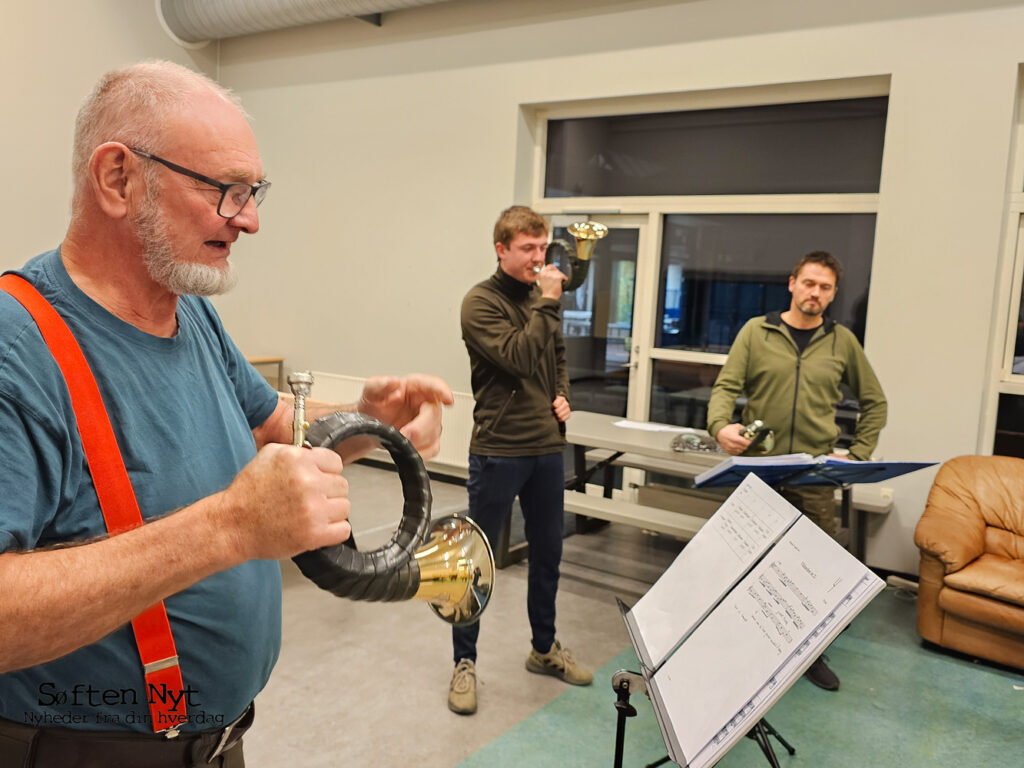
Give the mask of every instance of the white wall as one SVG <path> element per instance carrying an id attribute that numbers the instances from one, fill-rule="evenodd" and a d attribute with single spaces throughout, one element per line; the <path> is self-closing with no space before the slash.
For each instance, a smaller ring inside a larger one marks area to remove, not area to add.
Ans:
<path id="1" fill-rule="evenodd" d="M 0 93 L 4 94 L 0 128 L 0 219 L 3 223 L 0 270 L 18 267 L 35 254 L 57 246 L 66 230 L 71 192 L 70 168 L 74 118 L 81 103 L 103 72 L 145 58 L 167 58 L 214 76 L 217 44 L 189 53 L 173 43 L 161 29 L 152 3 L 120 0 L 52 0 L 40 3 L 8 1 L 0 4 Z"/>
<path id="2" fill-rule="evenodd" d="M 968 1 L 825 3 L 802 0 L 629 1 L 457 0 L 387 15 L 382 29 L 354 20 L 223 41 L 220 48 L 219 79 L 240 92 L 251 114 L 273 188 L 261 213 L 263 232 L 234 248 L 243 283 L 218 303 L 229 329 L 246 353 L 285 355 L 288 366 L 356 376 L 421 370 L 441 375 L 457 390 L 468 391 L 468 366 L 459 336 L 458 305 L 465 290 L 494 267 L 489 233 L 498 210 L 512 202 L 529 202 L 530 166 L 522 164 L 521 104 L 890 74 L 891 91 L 866 346 L 890 399 L 890 421 L 878 449 L 885 458 L 938 459 L 979 451 L 978 436 L 993 328 L 990 310 L 1000 261 L 1018 63 L 1024 61 L 1024 10 L 1017 3 Z M 150 3 L 64 1 L 0 11 L 7 117 L 2 122 L 6 246 L 1 266 L 13 266 L 59 240 L 66 219 L 71 123 L 77 104 L 103 69 L 143 56 L 165 56 L 216 73 L 215 47 L 186 53 L 162 36 Z M 897 508 L 871 535 L 869 564 L 906 572 L 917 570 L 912 534 L 933 474 L 924 471 L 894 482 Z"/>
<path id="3" fill-rule="evenodd" d="M 529 167 L 516 166 L 521 104 L 891 74 L 890 102 L 866 347 L 890 399 L 890 421 L 878 449 L 885 458 L 933 459 L 976 452 L 992 330 L 990 311 L 999 258 L 1018 63 L 1024 60 L 1024 9 L 984 3 L 866 3 L 853 9 L 812 2 L 590 3 L 591 9 L 549 11 L 547 3 L 494 0 L 488 3 L 455 2 L 389 16 L 380 30 L 354 20 L 227 41 L 222 46 L 221 79 L 239 90 L 255 117 L 266 168 L 276 184 L 263 213 L 264 232 L 242 255 L 245 286 L 220 304 L 245 349 L 286 354 L 289 364 L 352 375 L 423 370 L 444 376 L 456 390 L 468 391 L 468 367 L 458 331 L 458 304 L 466 289 L 493 269 L 489 230 L 499 209 L 514 201 L 529 202 Z M 934 473 L 921 472 L 890 483 L 896 490 L 895 512 L 873 526 L 868 559 L 874 565 L 912 573 L 918 559 L 911 537 Z M 948 13 L 923 15 L 923 7 Z"/>

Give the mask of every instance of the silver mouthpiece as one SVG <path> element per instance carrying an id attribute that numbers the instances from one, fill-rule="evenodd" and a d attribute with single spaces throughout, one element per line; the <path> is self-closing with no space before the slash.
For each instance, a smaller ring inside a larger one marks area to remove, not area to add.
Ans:
<path id="1" fill-rule="evenodd" d="M 308 371 L 303 372 L 295 372 L 289 375 L 287 380 L 294 398 L 293 433 L 293 445 L 300 447 L 306 446 L 305 433 L 310 424 L 306 421 L 305 399 L 309 396 L 313 382 L 313 375 Z"/>
<path id="2" fill-rule="evenodd" d="M 532 267 L 532 269 L 535 274 L 539 274 L 542 270 L 544 268 L 540 265 L 536 265 Z"/>

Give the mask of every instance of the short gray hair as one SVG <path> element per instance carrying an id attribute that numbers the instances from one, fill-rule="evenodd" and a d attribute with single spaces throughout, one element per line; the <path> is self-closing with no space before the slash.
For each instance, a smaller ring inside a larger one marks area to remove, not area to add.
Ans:
<path id="1" fill-rule="evenodd" d="M 72 174 L 74 189 L 72 205 L 74 212 L 82 204 L 90 159 L 97 146 L 109 141 L 118 141 L 130 146 L 157 151 L 169 114 L 180 108 L 188 97 L 205 91 L 215 93 L 244 112 L 237 97 L 208 77 L 170 61 L 146 60 L 125 68 L 111 71 L 104 75 L 80 108 L 75 125 L 72 164 Z"/>

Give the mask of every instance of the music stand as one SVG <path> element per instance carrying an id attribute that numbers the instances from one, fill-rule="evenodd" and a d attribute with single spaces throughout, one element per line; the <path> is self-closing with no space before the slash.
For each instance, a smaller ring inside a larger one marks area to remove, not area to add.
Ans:
<path id="1" fill-rule="evenodd" d="M 812 457 L 807 454 L 761 457 L 733 456 L 694 478 L 694 487 L 730 487 L 739 485 L 748 474 L 754 474 L 772 487 L 800 485 L 827 485 L 844 486 L 861 483 L 872 483 L 896 477 L 925 467 L 934 466 L 936 462 L 878 461 L 857 461 L 824 457 Z"/>
<path id="2" fill-rule="evenodd" d="M 791 756 L 795 754 L 795 748 L 779 734 L 777 730 L 769 724 L 765 718 L 761 718 L 746 736 L 758 744 L 772 768 L 781 768 L 769 739 L 773 735 L 783 746 Z"/>
<path id="3" fill-rule="evenodd" d="M 747 474 L 754 474 L 773 488 L 806 485 L 832 486 L 842 491 L 841 511 L 844 526 L 848 526 L 851 534 L 850 551 L 859 559 L 864 560 L 866 556 L 866 514 L 853 509 L 851 488 L 852 484 L 867 484 L 880 482 L 931 466 L 936 462 L 882 461 L 854 461 L 823 456 L 813 457 L 807 454 L 791 454 L 782 456 L 760 457 L 734 456 L 694 478 L 694 487 L 731 487 L 739 485 Z"/>
<path id="4" fill-rule="evenodd" d="M 616 742 L 613 768 L 622 768 L 626 719 L 637 715 L 637 710 L 630 703 L 630 695 L 638 691 L 647 695 L 647 689 L 644 677 L 639 673 L 622 669 L 616 672 L 612 678 L 612 687 L 617 696 L 614 706 L 617 711 Z M 783 746 L 791 756 L 795 754 L 795 749 L 765 718 L 761 718 L 746 735 L 757 743 L 772 768 L 781 768 L 769 738 L 773 735 Z M 663 758 L 647 764 L 644 768 L 655 768 L 669 761 L 670 757 L 666 754 Z"/>
<path id="5" fill-rule="evenodd" d="M 792 755 L 796 749 L 763 719 L 772 706 L 885 584 L 874 574 L 757 477 L 747 476 L 642 598 L 631 609 L 617 601 L 642 672 L 619 671 L 613 678 L 618 716 L 616 759 L 620 765 L 626 719 L 636 714 L 628 695 L 639 690 L 649 697 L 671 759 L 683 766 L 697 768 L 713 765 L 745 735 L 755 741 L 773 768 L 779 766 L 770 737 L 774 737 Z"/>

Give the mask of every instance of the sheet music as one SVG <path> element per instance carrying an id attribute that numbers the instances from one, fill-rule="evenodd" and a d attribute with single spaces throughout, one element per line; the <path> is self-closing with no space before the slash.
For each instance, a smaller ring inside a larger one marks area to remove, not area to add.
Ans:
<path id="1" fill-rule="evenodd" d="M 830 637 L 829 626 L 839 628 L 863 606 L 850 598 L 866 578 L 879 579 L 809 520 L 801 515 L 772 549 L 723 600 L 704 598 L 717 605 L 652 677 L 649 684 L 670 753 L 680 763 L 702 754 L 730 723 L 736 731 L 755 713 L 751 691 L 763 691 L 766 684 L 780 687 L 778 695 L 792 684 L 796 675 L 822 650 Z"/>
<path id="2" fill-rule="evenodd" d="M 746 456 L 731 456 L 718 464 L 694 477 L 694 485 L 698 487 L 707 484 L 719 476 L 737 473 L 741 476 L 757 469 L 761 469 L 767 471 L 774 468 L 795 472 L 801 469 L 814 467 L 817 463 L 814 457 L 806 453 L 794 453 L 769 456 L 750 457 Z"/>
<path id="3" fill-rule="evenodd" d="M 755 475 L 748 475 L 688 544 L 660 578 L 629 612 L 627 620 L 637 653 L 646 670 L 654 671 L 707 615 L 715 605 L 801 514 Z"/>
<path id="4" fill-rule="evenodd" d="M 807 641 L 794 651 L 780 670 L 761 687 L 741 709 L 689 763 L 689 768 L 702 768 L 715 762 L 754 726 L 785 692 L 791 683 L 800 677 L 823 650 L 833 641 L 852 618 L 858 614 L 875 595 L 884 588 L 884 582 L 873 574 L 867 573 L 837 609 L 827 617 Z"/>
<path id="5" fill-rule="evenodd" d="M 613 423 L 613 426 L 642 431 L 661 432 L 684 433 L 695 433 L 699 431 L 688 427 L 679 427 L 657 423 L 628 420 L 623 419 Z"/>

